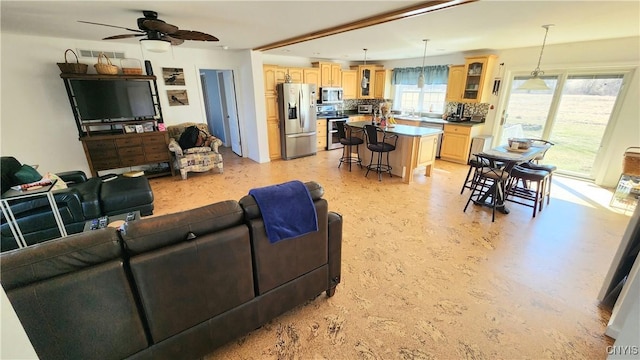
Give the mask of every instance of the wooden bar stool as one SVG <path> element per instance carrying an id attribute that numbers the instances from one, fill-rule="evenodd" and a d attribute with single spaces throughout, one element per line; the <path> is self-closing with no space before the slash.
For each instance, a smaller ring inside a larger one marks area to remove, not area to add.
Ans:
<path id="1" fill-rule="evenodd" d="M 546 187 L 550 177 L 549 171 L 532 169 L 517 165 L 510 171 L 510 178 L 507 184 L 505 195 L 505 200 L 523 205 L 528 206 L 533 208 L 533 217 L 535 217 L 537 212 L 542 210 L 544 202 L 544 198 L 546 193 Z M 529 187 L 531 184 L 535 184 L 535 191 Z M 518 184 L 522 181 L 522 187 Z"/>

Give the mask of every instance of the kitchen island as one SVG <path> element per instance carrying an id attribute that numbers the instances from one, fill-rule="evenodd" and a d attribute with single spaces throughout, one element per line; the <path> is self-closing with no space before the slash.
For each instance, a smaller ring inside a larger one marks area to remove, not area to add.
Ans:
<path id="1" fill-rule="evenodd" d="M 391 174 L 402 177 L 404 183 L 409 184 L 413 182 L 413 174 L 416 169 L 423 166 L 426 167 L 425 172 L 425 176 L 430 176 L 432 168 L 435 163 L 438 135 L 442 134 L 442 130 L 430 128 L 426 128 L 406 125 L 397 124 L 393 127 L 387 127 L 385 130 L 389 133 L 398 135 L 397 149 L 389 154 L 389 162 L 392 167 Z M 371 151 L 365 148 L 360 153 L 363 164 L 369 164 L 371 157 Z M 357 128 L 364 128 L 364 126 L 372 123 L 368 121 L 358 121 L 354 122 L 348 122 L 348 125 Z"/>

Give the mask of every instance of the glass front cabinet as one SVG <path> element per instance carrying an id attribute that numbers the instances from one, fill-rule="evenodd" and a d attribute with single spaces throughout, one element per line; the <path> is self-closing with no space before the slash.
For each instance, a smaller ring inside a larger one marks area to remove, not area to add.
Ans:
<path id="1" fill-rule="evenodd" d="M 487 56 L 466 57 L 464 72 L 465 79 L 462 96 L 462 102 L 475 103 L 486 102 L 491 93 L 492 82 L 491 81 L 495 67 L 497 56 L 495 55 L 485 55 Z"/>

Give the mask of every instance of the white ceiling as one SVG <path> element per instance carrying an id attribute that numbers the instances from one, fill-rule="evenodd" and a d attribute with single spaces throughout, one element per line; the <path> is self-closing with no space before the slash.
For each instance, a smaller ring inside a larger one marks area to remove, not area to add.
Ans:
<path id="1" fill-rule="evenodd" d="M 415 17 L 387 23 L 268 51 L 269 54 L 354 61 L 361 61 L 364 57 L 363 48 L 367 48 L 367 59 L 372 61 L 422 57 L 424 48 L 422 39 L 429 38 L 427 55 L 540 46 L 544 36 L 543 24 L 556 24 L 549 31 L 547 44 L 554 44 L 602 39 L 640 36 L 640 1 L 529 1 L 517 0 L 505 1 L 481 0 Z M 126 30 L 80 23 L 76 20 L 83 20 L 137 29 L 136 19 L 142 16 L 141 10 L 153 10 L 158 12 L 159 18 L 184 30 L 197 30 L 219 37 L 219 42 L 186 41 L 173 51 L 183 47 L 221 50 L 224 45 L 230 50 L 251 49 L 271 43 L 417 4 L 423 1 L 265 1 L 70 1 L 11 1 L 1 0 L 0 4 L 1 32 L 6 32 L 87 40 L 98 40 L 108 36 L 130 33 Z M 139 38 L 110 40 L 112 48 L 117 49 L 117 43 L 136 44 Z"/>

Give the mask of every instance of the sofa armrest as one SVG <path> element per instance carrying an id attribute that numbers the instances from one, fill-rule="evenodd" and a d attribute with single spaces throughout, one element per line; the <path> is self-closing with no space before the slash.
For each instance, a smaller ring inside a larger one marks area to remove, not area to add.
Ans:
<path id="1" fill-rule="evenodd" d="M 177 156 L 183 156 L 184 154 L 182 149 L 178 143 L 174 138 L 170 138 L 169 144 L 168 146 L 170 151 L 174 153 L 176 157 Z"/>
<path id="2" fill-rule="evenodd" d="M 336 286 L 341 282 L 341 256 L 342 234 L 343 218 L 341 214 L 329 210 L 328 217 L 328 253 L 329 275 L 329 287 L 325 293 L 330 297 L 334 295 Z"/>
<path id="3" fill-rule="evenodd" d="M 55 190 L 53 193 L 55 201 L 58 207 L 68 207 L 75 221 L 84 219 L 81 196 L 77 190 L 72 188 L 68 188 L 66 189 Z M 22 218 L 24 216 L 30 216 L 35 211 L 51 211 L 49 202 L 46 196 L 37 196 L 39 197 L 28 198 L 14 201 L 10 203 L 11 211 L 16 219 Z"/>
<path id="4" fill-rule="evenodd" d="M 87 177 L 85 173 L 82 171 L 77 170 L 75 171 L 69 171 L 57 173 L 55 174 L 60 177 L 65 183 L 70 184 L 82 183 L 87 181 Z"/>

